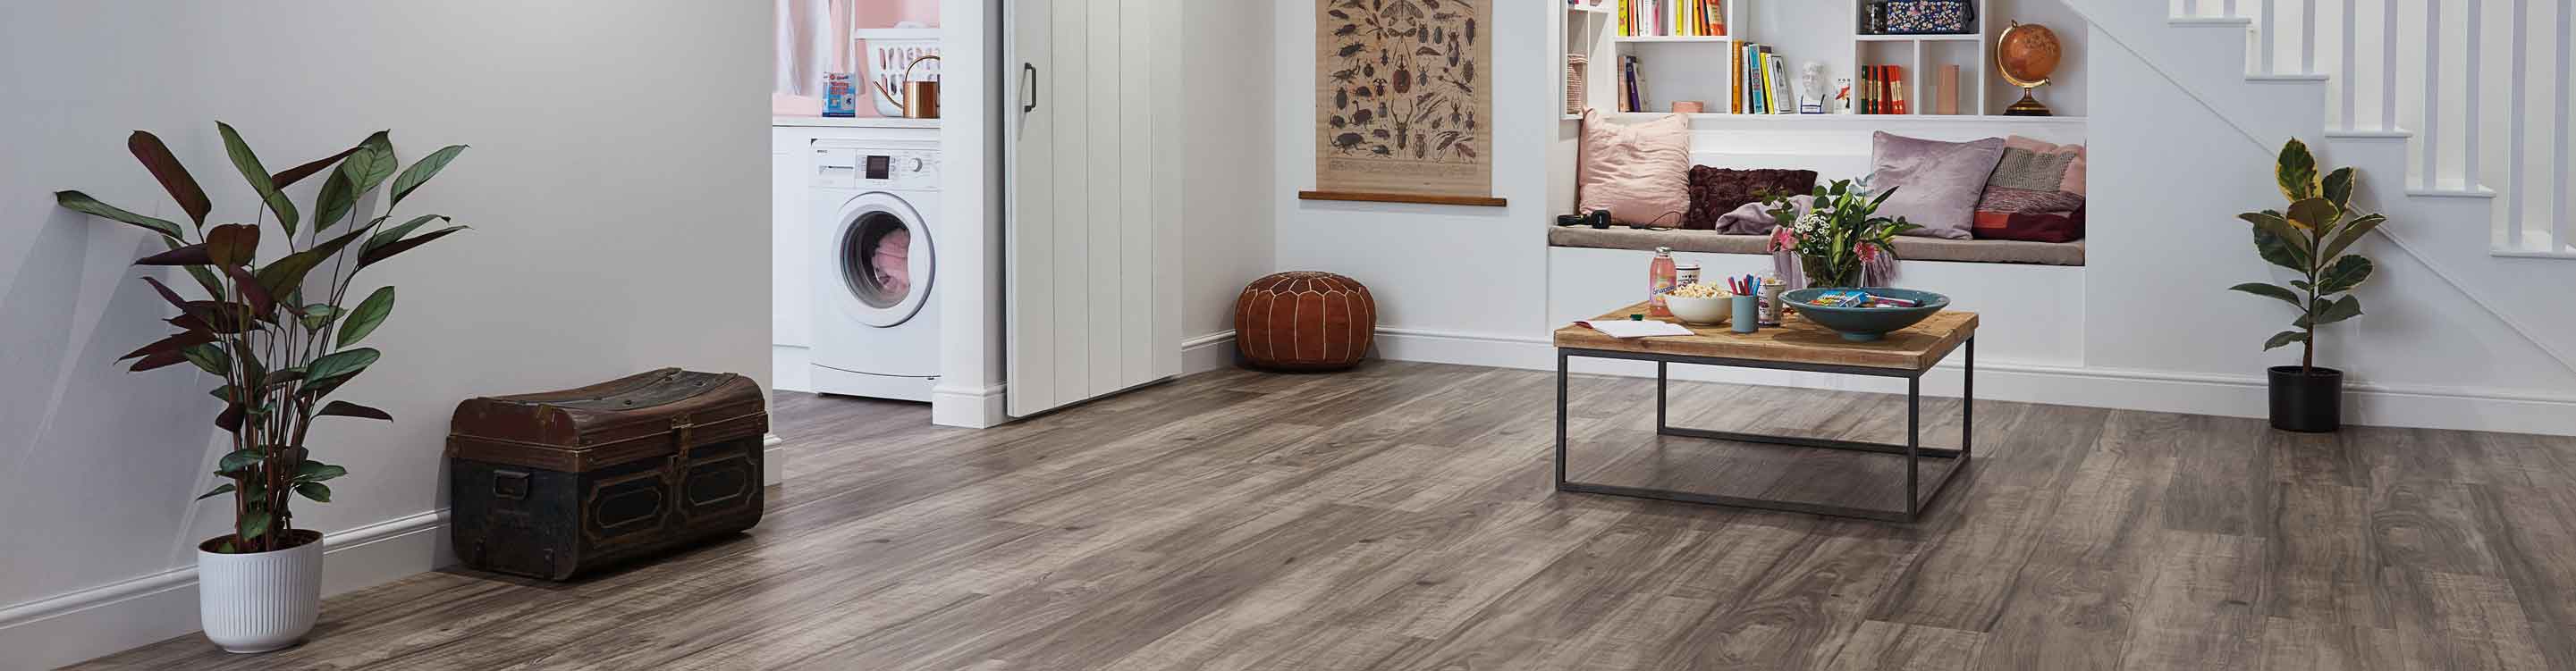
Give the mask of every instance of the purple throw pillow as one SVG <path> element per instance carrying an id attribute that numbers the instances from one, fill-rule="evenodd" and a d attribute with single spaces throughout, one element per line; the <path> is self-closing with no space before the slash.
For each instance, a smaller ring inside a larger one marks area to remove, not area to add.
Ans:
<path id="1" fill-rule="evenodd" d="M 1975 214 L 1989 178 L 2002 158 L 2006 140 L 1995 137 L 1971 142 L 1946 142 L 1906 137 L 1880 132 L 1874 136 L 1874 174 L 1871 185 L 1877 191 L 1898 190 L 1878 209 L 1877 216 L 1901 218 L 1923 227 L 1904 234 L 1908 235 L 1962 240 L 1972 238 Z"/>
<path id="2" fill-rule="evenodd" d="M 1767 196 L 1788 196 L 1812 194 L 1819 176 L 1815 171 L 1771 169 L 1740 170 L 1695 166 L 1689 172 L 1690 203 L 1681 228 L 1699 230 L 1719 229 L 1721 219 L 1749 203 L 1758 203 Z"/>

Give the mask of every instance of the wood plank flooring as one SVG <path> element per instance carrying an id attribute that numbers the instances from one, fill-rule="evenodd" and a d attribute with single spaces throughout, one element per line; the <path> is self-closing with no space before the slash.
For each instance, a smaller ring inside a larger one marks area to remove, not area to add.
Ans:
<path id="1" fill-rule="evenodd" d="M 2576 669 L 2576 439 L 2363 427 L 2327 437 L 2273 433 L 2261 421 L 1981 401 L 1975 460 L 1918 524 L 1888 524 L 1553 492 L 1551 374 L 1377 361 L 1344 375 L 1211 372 L 991 431 L 932 428 L 924 406 L 782 393 L 774 414 L 790 456 L 764 522 L 746 536 L 564 586 L 448 570 L 330 599 L 310 643 L 268 656 L 228 656 L 193 635 L 92 662 L 81 669 L 312 669 Z M 1575 377 L 1572 427 L 1576 479 L 1894 506 L 1900 459 L 1655 436 L 1650 380 Z M 1675 425 L 1750 431 L 1814 430 L 1854 440 L 1902 441 L 1901 396 L 1682 383 L 1672 391 Z M 1926 399 L 1927 445 L 1956 446 L 1957 401 Z"/>

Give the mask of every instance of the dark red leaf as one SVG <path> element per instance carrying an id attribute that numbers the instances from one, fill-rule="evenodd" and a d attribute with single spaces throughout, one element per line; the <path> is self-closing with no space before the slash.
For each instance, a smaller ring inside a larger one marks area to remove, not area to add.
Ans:
<path id="1" fill-rule="evenodd" d="M 375 247 L 369 248 L 363 251 L 358 265 L 363 268 L 390 257 L 452 233 L 469 228 L 465 226 L 455 226 Z"/>
<path id="2" fill-rule="evenodd" d="M 210 201 L 204 191 L 159 138 L 148 132 L 136 131 L 129 138 L 129 150 L 154 176 L 195 223 L 202 225 L 211 208 Z"/>
<path id="3" fill-rule="evenodd" d="M 310 176 L 330 167 L 359 149 L 353 147 L 337 154 L 280 172 L 272 176 L 272 184 L 275 189 L 282 190 Z"/>
<path id="4" fill-rule="evenodd" d="M 146 276 L 142 279 L 151 286 L 168 302 L 174 306 L 186 311 L 190 309 L 190 302 L 179 295 L 156 278 Z"/>
<path id="5" fill-rule="evenodd" d="M 136 261 L 134 265 L 159 266 L 184 266 L 211 265 L 213 261 L 206 246 L 202 243 L 183 246 L 158 254 L 145 257 Z"/>
<path id="6" fill-rule="evenodd" d="M 393 419 L 391 415 L 382 410 L 345 401 L 332 401 L 317 414 L 327 416 L 344 416 L 376 419 L 389 421 Z"/>
<path id="7" fill-rule="evenodd" d="M 144 357 L 133 365 L 129 370 L 137 372 L 146 371 L 187 362 L 185 356 L 176 350 L 152 354 Z"/>
<path id="8" fill-rule="evenodd" d="M 215 420 L 216 425 L 228 432 L 238 432 L 246 416 L 245 407 L 238 403 L 231 403 Z"/>
<path id="9" fill-rule="evenodd" d="M 201 331 L 188 331 L 173 335 L 145 346 L 116 359 L 120 361 L 178 351 L 191 346 L 213 342 L 217 339 L 212 333 Z"/>
<path id="10" fill-rule="evenodd" d="M 250 306 L 253 314 L 263 318 L 268 318 L 275 313 L 275 303 L 273 298 L 251 273 L 239 265 L 224 265 L 223 271 L 234 280 L 235 289 Z"/>
<path id="11" fill-rule="evenodd" d="M 223 266 L 238 266 L 248 264 L 257 253 L 260 229 L 250 224 L 228 224 L 215 227 L 207 232 L 204 247 L 211 263 Z"/>

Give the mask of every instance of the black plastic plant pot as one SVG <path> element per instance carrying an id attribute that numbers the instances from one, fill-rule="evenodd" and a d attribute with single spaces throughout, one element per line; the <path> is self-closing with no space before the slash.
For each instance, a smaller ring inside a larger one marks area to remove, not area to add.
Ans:
<path id="1" fill-rule="evenodd" d="M 2315 433 L 2334 432 L 2340 429 L 2343 372 L 2327 368 L 2303 368 L 2299 366 L 2277 366 L 2269 369 L 2271 426 L 2284 431 Z"/>

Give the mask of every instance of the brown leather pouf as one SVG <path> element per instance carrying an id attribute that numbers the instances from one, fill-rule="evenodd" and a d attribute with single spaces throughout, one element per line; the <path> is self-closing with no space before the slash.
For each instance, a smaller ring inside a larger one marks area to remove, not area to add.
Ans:
<path id="1" fill-rule="evenodd" d="M 1303 271 L 1273 274 L 1250 283 L 1238 299 L 1235 318 L 1238 351 L 1253 366 L 1272 369 L 1310 371 L 1347 369 L 1362 361 L 1373 339 L 1376 318 L 1374 301 L 1366 287 L 1353 279 L 1331 273 Z"/>

